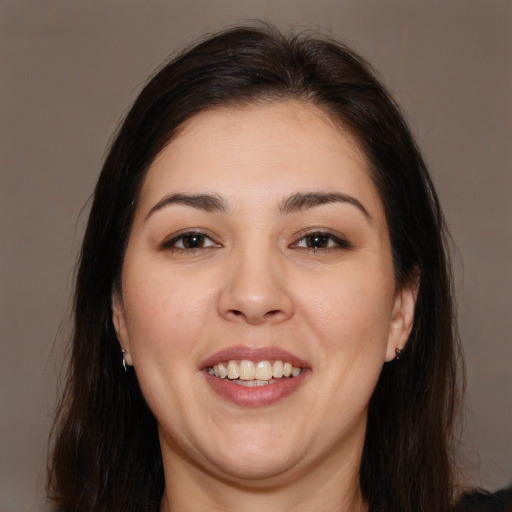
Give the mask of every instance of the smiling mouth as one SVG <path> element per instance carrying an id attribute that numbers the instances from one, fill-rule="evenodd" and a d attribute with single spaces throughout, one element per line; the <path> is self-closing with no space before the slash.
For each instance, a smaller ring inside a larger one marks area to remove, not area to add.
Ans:
<path id="1" fill-rule="evenodd" d="M 206 368 L 207 373 L 212 376 L 222 379 L 226 379 L 235 384 L 247 387 L 266 386 L 297 377 L 302 373 L 302 368 L 294 366 L 289 362 L 278 360 L 273 361 L 265 360 L 255 362 L 243 359 L 245 360 L 232 360 L 221 362 Z"/>

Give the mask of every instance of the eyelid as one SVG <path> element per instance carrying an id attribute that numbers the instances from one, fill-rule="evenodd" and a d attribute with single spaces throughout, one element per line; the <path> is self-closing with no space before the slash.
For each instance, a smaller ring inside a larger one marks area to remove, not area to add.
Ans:
<path id="1" fill-rule="evenodd" d="M 330 230 L 326 230 L 325 228 L 310 228 L 297 234 L 294 242 L 289 246 L 292 248 L 302 249 L 316 252 L 343 249 L 351 249 L 353 246 L 346 237 L 340 233 L 334 233 Z M 318 235 L 324 236 L 335 242 L 336 245 L 332 247 L 321 248 L 301 247 L 298 244 L 309 236 L 313 236 Z"/>
<path id="2" fill-rule="evenodd" d="M 214 247 L 222 247 L 222 245 L 217 241 L 215 236 L 208 231 L 200 228 L 186 228 L 165 238 L 159 247 L 163 250 L 167 250 L 172 249 L 178 251 L 182 251 L 191 252 L 203 249 L 208 249 Z M 178 247 L 174 245 L 178 240 L 194 235 L 200 235 L 212 242 L 212 245 L 208 245 L 207 247 L 193 248 Z"/>

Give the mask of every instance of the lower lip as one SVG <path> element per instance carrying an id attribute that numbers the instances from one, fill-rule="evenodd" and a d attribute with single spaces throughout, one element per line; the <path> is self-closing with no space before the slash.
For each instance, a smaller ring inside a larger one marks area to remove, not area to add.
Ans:
<path id="1" fill-rule="evenodd" d="M 211 375 L 204 371 L 203 372 L 207 381 L 216 393 L 231 402 L 237 405 L 251 407 L 256 407 L 269 405 L 279 401 L 292 394 L 303 383 L 309 372 L 303 368 L 302 373 L 297 377 L 282 379 L 277 382 L 263 386 L 246 387 L 232 382 L 226 378 L 219 378 Z"/>

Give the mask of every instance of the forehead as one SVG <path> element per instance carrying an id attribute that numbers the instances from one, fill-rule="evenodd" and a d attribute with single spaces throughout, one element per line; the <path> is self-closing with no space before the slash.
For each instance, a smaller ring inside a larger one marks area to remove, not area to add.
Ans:
<path id="1" fill-rule="evenodd" d="M 195 115 L 182 125 L 173 139 L 161 152 L 150 167 L 143 186 L 141 197 L 142 202 L 159 200 L 159 196 L 173 192 L 188 193 L 214 192 L 234 200 L 248 200 L 258 195 L 265 199 L 280 198 L 296 191 L 340 192 L 360 196 L 378 208 L 380 200 L 370 175 L 368 162 L 355 138 L 319 108 L 311 104 L 294 100 L 253 104 L 248 106 L 210 109 Z"/>

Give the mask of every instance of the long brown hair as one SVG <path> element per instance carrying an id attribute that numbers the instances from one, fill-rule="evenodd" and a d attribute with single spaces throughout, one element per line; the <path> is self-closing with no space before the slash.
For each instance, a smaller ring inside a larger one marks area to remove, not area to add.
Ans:
<path id="1" fill-rule="evenodd" d="M 321 36 L 283 34 L 268 26 L 233 28 L 205 40 L 168 63 L 148 83 L 131 108 L 110 149 L 97 184 L 79 262 L 74 303 L 74 330 L 68 378 L 55 423 L 53 449 L 49 464 L 49 494 L 60 511 L 73 512 L 158 511 L 164 485 L 162 463 L 155 419 L 145 403 L 133 371 L 123 372 L 121 354 L 111 320 L 111 296 L 120 279 L 124 253 L 138 197 L 148 167 L 184 121 L 199 112 L 222 105 L 295 98 L 312 103 L 353 133 L 370 162 L 371 173 L 384 205 L 390 233 L 397 287 L 419 275 L 417 302 L 412 333 L 400 360 L 385 364 L 370 404 L 367 431 L 360 471 L 360 487 L 372 512 L 441 512 L 449 510 L 453 499 L 454 480 L 451 450 L 454 420 L 460 398 L 457 385 L 458 338 L 455 327 L 449 261 L 447 255 L 445 225 L 439 202 L 422 157 L 397 106 L 365 62 L 345 46 Z"/>

